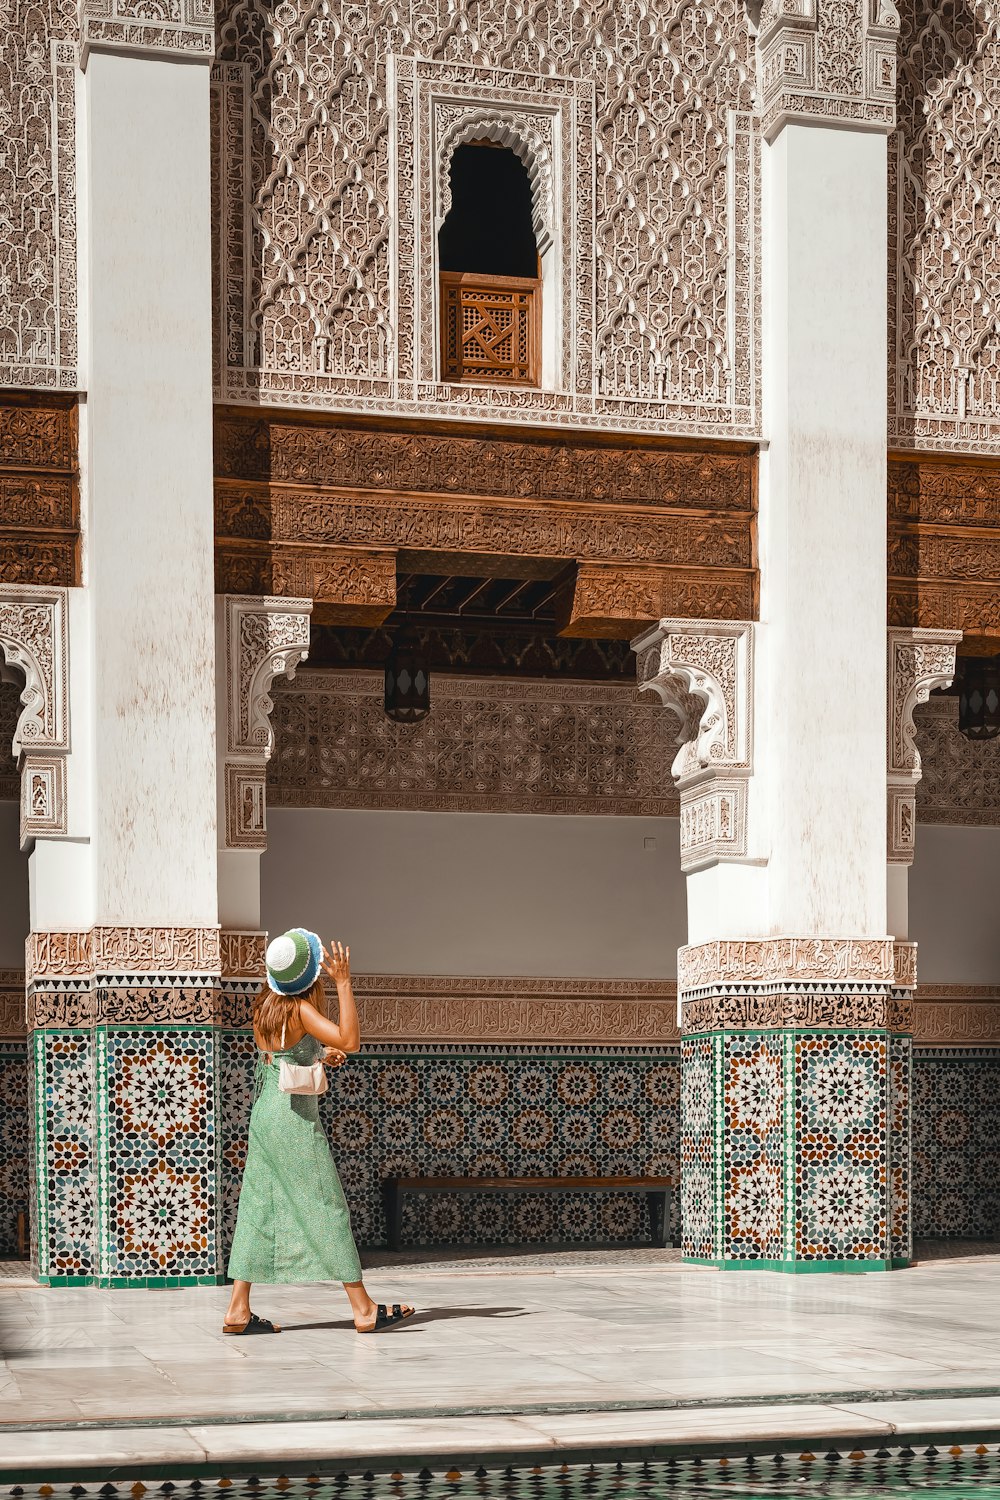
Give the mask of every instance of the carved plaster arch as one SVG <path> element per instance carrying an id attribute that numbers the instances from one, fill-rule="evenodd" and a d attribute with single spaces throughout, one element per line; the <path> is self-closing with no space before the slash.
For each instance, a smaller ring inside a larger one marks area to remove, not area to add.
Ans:
<path id="1" fill-rule="evenodd" d="M 22 708 L 11 744 L 21 770 L 21 842 L 23 848 L 33 837 L 64 835 L 67 830 L 65 758 L 70 748 L 69 690 L 68 590 L 21 585 L 4 585 L 0 587 L 0 652 L 7 664 L 17 669 L 26 679 L 21 696 Z"/>
<path id="2" fill-rule="evenodd" d="M 269 690 L 279 676 L 293 677 L 298 664 L 308 656 L 311 599 L 228 595 L 219 598 L 225 665 L 225 729 L 226 756 L 221 768 L 222 784 L 220 791 L 225 817 L 226 847 L 262 850 L 266 845 L 265 788 L 266 764 L 275 746 L 270 717 L 274 705 Z"/>
<path id="3" fill-rule="evenodd" d="M 949 686 L 955 675 L 957 646 L 962 638 L 962 631 L 893 627 L 888 632 L 887 793 L 887 857 L 890 864 L 911 864 L 914 856 L 916 787 L 922 774 L 920 755 L 916 742 L 915 708 L 926 701 L 934 689 Z"/>
<path id="4" fill-rule="evenodd" d="M 480 106 L 466 111 L 450 124 L 442 136 L 438 145 L 436 229 L 440 229 L 452 206 L 450 171 L 453 155 L 459 147 L 477 140 L 488 139 L 513 151 L 523 164 L 528 174 L 532 205 L 532 226 L 539 256 L 543 255 L 552 243 L 554 234 L 554 203 L 552 149 L 551 144 L 532 123 L 513 114 Z"/>

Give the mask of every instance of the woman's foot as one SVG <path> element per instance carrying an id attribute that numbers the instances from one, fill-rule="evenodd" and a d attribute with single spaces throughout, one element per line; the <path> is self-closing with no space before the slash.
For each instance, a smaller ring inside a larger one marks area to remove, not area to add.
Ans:
<path id="1" fill-rule="evenodd" d="M 415 1310 L 413 1306 L 408 1304 L 394 1304 L 390 1306 L 372 1303 L 369 1315 L 359 1320 L 356 1316 L 355 1323 L 356 1331 L 363 1334 L 372 1333 L 392 1326 L 412 1316 Z"/>
<path id="2" fill-rule="evenodd" d="M 228 1314 L 224 1322 L 223 1329 L 224 1334 L 233 1335 L 251 1335 L 281 1332 L 280 1327 L 269 1320 L 258 1316 L 247 1309 L 245 1316 Z"/>

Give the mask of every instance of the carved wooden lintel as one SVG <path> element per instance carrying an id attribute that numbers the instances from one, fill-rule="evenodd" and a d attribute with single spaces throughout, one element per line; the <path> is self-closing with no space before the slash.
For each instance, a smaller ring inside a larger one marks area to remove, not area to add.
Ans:
<path id="1" fill-rule="evenodd" d="M 352 427 L 340 420 L 298 422 L 286 415 L 225 411 L 216 416 L 216 591 L 281 595 L 290 591 L 315 599 L 319 620 L 377 624 L 392 607 L 389 585 L 390 559 L 395 549 L 450 560 L 436 571 L 454 570 L 454 559 L 475 559 L 471 569 L 494 571 L 499 558 L 525 576 L 524 568 L 542 564 L 550 578 L 568 561 L 581 565 L 581 589 L 596 590 L 602 565 L 613 562 L 634 597 L 631 603 L 621 596 L 604 614 L 603 626 L 622 638 L 661 615 L 748 619 L 756 612 L 756 573 L 752 529 L 755 501 L 755 455 L 748 451 L 718 451 L 635 438 L 610 442 L 582 436 L 551 441 L 537 437 Z M 565 624 L 599 636 L 600 600 L 583 601 L 569 602 Z M 655 577 L 659 587 L 639 597 Z"/>
<path id="2" fill-rule="evenodd" d="M 1000 638 L 1000 461 L 917 456 L 890 460 L 888 471 L 888 615 L 889 625 L 964 632 L 967 637 Z"/>
<path id="3" fill-rule="evenodd" d="M 312 598 L 313 615 L 318 623 L 370 627 L 381 625 L 396 605 L 396 552 L 390 549 L 380 550 L 359 548 L 307 547 L 284 544 L 273 547 L 271 559 L 272 592 L 279 597 Z"/>
<path id="4" fill-rule="evenodd" d="M 580 563 L 557 597 L 556 614 L 559 633 L 566 638 L 629 639 L 663 617 L 684 617 L 711 604 L 713 616 L 720 618 L 740 618 L 750 611 L 745 577 L 737 572 L 700 573 L 697 569 L 623 566 L 614 562 Z"/>
<path id="5" fill-rule="evenodd" d="M 44 393 L 6 393 L 0 400 L 0 580 L 8 583 L 44 586 L 71 586 L 79 582 L 78 555 L 79 529 L 78 504 L 77 411 L 76 397 Z"/>

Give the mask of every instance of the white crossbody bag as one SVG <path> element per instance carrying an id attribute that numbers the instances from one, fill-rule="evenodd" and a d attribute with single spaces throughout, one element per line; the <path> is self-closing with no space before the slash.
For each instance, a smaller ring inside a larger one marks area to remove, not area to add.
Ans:
<path id="1" fill-rule="evenodd" d="M 278 1085 L 279 1091 L 294 1095 L 322 1095 L 328 1090 L 328 1080 L 326 1069 L 322 1061 L 318 1060 L 312 1064 L 299 1064 L 282 1057 L 279 1064 Z M 284 1050 L 286 1028 L 283 1024 L 280 1050 Z"/>

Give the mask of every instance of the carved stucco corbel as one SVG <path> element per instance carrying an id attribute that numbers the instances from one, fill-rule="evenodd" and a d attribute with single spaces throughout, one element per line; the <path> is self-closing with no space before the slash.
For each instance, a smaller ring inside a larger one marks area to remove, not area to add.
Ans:
<path id="1" fill-rule="evenodd" d="M 0 652 L 7 664 L 21 672 L 26 682 L 21 695 L 22 710 L 15 729 L 13 748 L 21 772 L 21 845 L 24 849 L 33 838 L 63 836 L 67 833 L 66 757 L 70 749 L 68 603 L 67 590 L 31 586 L 1 585 L 0 590 Z"/>
<path id="2" fill-rule="evenodd" d="M 223 595 L 216 600 L 225 671 L 220 738 L 225 744 L 220 797 L 223 807 L 226 848 L 262 850 L 266 847 L 265 775 L 274 742 L 270 718 L 273 705 L 269 690 L 278 676 L 292 677 L 309 650 L 309 622 L 313 601 L 306 599 Z"/>
<path id="3" fill-rule="evenodd" d="M 745 860 L 748 853 L 747 820 L 748 786 L 753 766 L 753 626 L 747 622 L 661 620 L 659 625 L 634 641 L 639 690 L 653 690 L 678 721 L 678 753 L 671 767 L 681 800 L 681 865 L 686 873 L 721 862 Z"/>
<path id="4" fill-rule="evenodd" d="M 922 774 L 914 718 L 916 706 L 926 702 L 934 689 L 949 686 L 955 676 L 957 647 L 962 638 L 962 631 L 891 627 L 888 632 L 887 797 L 887 857 L 889 864 L 912 864 L 914 852 L 916 788 Z"/>

